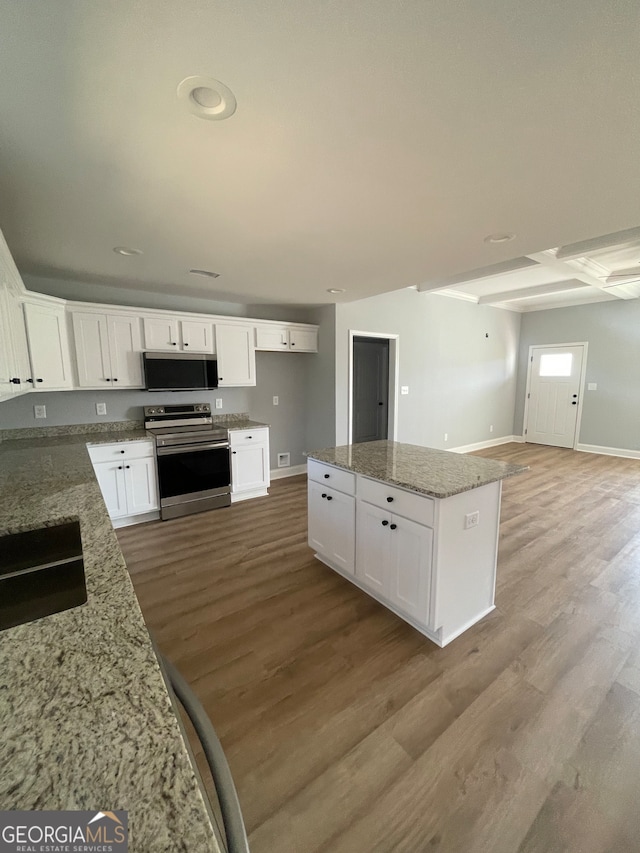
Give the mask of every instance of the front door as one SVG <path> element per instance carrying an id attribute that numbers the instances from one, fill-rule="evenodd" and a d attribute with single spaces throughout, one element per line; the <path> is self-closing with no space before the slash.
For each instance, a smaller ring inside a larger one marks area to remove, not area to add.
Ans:
<path id="1" fill-rule="evenodd" d="M 353 428 L 352 443 L 388 439 L 388 397 L 389 375 L 389 340 L 381 338 L 353 337 Z"/>
<path id="2" fill-rule="evenodd" d="M 581 392 L 584 345 L 572 346 L 548 346 L 532 347 L 530 361 L 530 385 L 525 440 L 529 442 L 555 446 L 573 448 L 576 440 L 577 419 Z"/>

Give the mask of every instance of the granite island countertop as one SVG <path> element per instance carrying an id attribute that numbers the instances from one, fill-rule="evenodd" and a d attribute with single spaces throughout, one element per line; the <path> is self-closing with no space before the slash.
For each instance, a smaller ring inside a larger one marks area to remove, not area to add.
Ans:
<path id="1" fill-rule="evenodd" d="M 525 466 L 392 441 L 382 440 L 335 447 L 306 453 L 308 457 L 378 480 L 433 497 L 442 499 L 519 474 L 527 470 Z"/>
<path id="2" fill-rule="evenodd" d="M 220 850 L 122 554 L 98 486 L 86 447 L 87 442 L 145 439 L 144 429 L 96 433 L 2 441 L 0 445 L 0 533 L 7 534 L 79 519 L 89 600 L 85 605 L 0 632 L 0 719 L 3 735 L 0 747 L 0 808 L 4 810 L 60 809 L 128 810 L 131 853 L 163 853 L 194 850 L 215 853 Z"/>

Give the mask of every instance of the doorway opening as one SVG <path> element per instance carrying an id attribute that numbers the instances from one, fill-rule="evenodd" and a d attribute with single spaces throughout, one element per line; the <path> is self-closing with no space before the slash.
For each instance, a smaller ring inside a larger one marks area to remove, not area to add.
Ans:
<path id="1" fill-rule="evenodd" d="M 526 442 L 575 449 L 578 443 L 579 430 L 586 370 L 587 342 L 559 345 L 536 345 L 530 346 L 524 418 L 524 438 Z"/>
<path id="2" fill-rule="evenodd" d="M 348 432 L 350 444 L 387 439 L 395 440 L 397 425 L 397 336 L 375 333 L 350 331 L 349 408 L 349 428 Z"/>

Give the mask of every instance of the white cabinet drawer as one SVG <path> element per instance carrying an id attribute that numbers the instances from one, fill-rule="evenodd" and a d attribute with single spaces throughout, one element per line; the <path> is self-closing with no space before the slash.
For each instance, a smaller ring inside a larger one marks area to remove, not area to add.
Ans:
<path id="1" fill-rule="evenodd" d="M 151 457 L 154 455 L 154 446 L 152 441 L 148 440 L 140 440 L 138 441 L 128 441 L 109 444 L 89 445 L 88 450 L 92 462 L 95 463 L 112 461 L 119 458 L 124 459 L 128 458 L 133 459 Z"/>
<path id="2" fill-rule="evenodd" d="M 237 447 L 243 445 L 259 444 L 268 440 L 268 428 L 255 428 L 257 429 L 237 430 L 229 430 L 229 438 L 231 447 Z"/>
<path id="3" fill-rule="evenodd" d="M 362 500 L 366 501 L 386 510 L 391 513 L 397 514 L 425 525 L 433 525 L 434 517 L 434 499 L 411 492 L 374 480 L 359 476 L 358 481 L 358 497 Z"/>
<path id="4" fill-rule="evenodd" d="M 307 471 L 309 479 L 326 485 L 348 494 L 355 495 L 355 474 L 346 470 L 322 463 L 309 458 Z"/>

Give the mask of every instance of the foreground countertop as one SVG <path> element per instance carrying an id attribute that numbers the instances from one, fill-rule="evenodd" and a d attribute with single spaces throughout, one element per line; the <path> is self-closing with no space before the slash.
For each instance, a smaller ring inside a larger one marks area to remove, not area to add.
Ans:
<path id="1" fill-rule="evenodd" d="M 79 519 L 81 530 L 88 597 L 85 605 L 0 632 L 0 722 L 3 734 L 0 746 L 0 808 L 4 810 L 59 809 L 125 809 L 129 812 L 130 852 L 153 853 L 164 851 L 220 851 L 119 545 L 100 492 L 86 448 L 87 443 L 145 438 L 144 430 L 132 430 L 0 442 L 0 533 L 6 534 Z"/>
<path id="2" fill-rule="evenodd" d="M 525 466 L 397 442 L 383 440 L 335 447 L 309 452 L 307 457 L 429 496 L 442 499 L 516 475 L 527 470 Z"/>

